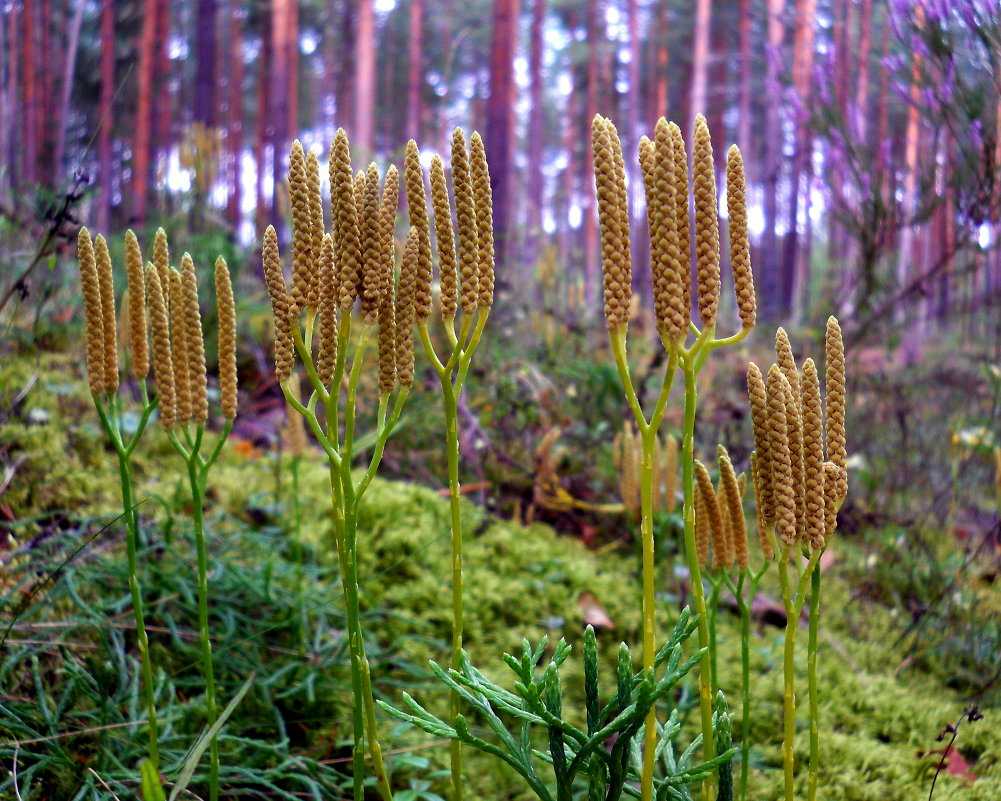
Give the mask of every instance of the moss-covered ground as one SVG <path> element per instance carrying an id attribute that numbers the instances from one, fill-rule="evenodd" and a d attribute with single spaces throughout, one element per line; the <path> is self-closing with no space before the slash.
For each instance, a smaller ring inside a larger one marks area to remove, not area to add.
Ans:
<path id="1" fill-rule="evenodd" d="M 20 770 L 23 799 L 111 798 L 133 792 L 141 737 L 94 728 L 139 720 L 134 644 L 130 631 L 115 470 L 77 368 L 60 356 L 37 356 L 0 364 L 0 445 L 16 468 L 0 501 L 0 518 L 8 535 L 4 563 L 4 621 L 13 625 L 5 642 L 0 680 L 0 757 L 5 771 Z M 336 797 L 346 766 L 350 700 L 340 624 L 340 592 L 331 554 L 326 469 L 317 451 L 301 463 L 298 498 L 292 499 L 289 460 L 233 442 L 211 478 L 211 509 L 213 621 L 223 694 L 230 694 L 256 670 L 254 688 L 228 726 L 229 738 L 223 741 L 224 781 L 247 797 Z M 825 572 L 820 664 L 822 755 L 819 797 L 825 801 L 901 801 L 926 797 L 942 743 L 935 739 L 971 700 L 971 681 L 963 680 L 961 656 L 913 650 L 912 611 L 866 586 L 894 552 L 879 535 L 838 539 Z M 472 503 L 465 503 L 466 646 L 474 662 L 493 678 L 508 680 L 499 654 L 517 648 L 522 638 L 564 637 L 579 649 L 586 617 L 598 603 L 612 625 L 598 628 L 606 667 L 620 641 L 639 642 L 639 600 L 634 552 L 628 547 L 594 550 L 541 524 L 527 526 L 489 516 Z M 376 480 L 366 497 L 359 523 L 363 598 L 377 687 L 391 701 L 405 688 L 438 713 L 445 710 L 445 694 L 427 678 L 426 659 L 446 660 L 450 633 L 448 508 L 446 497 L 414 484 Z M 180 759 L 199 727 L 196 657 L 193 643 L 193 570 L 178 459 L 154 426 L 136 456 L 136 474 L 145 532 L 143 579 L 165 718 L 166 761 Z M 759 620 L 752 629 L 751 800 L 780 798 L 781 628 Z M 956 749 L 968 767 L 941 775 L 934 798 L 994 801 L 1001 797 L 1001 738 L 997 733 L 997 693 L 983 695 L 985 720 L 962 726 Z M 447 747 L 416 731 L 382 721 L 400 788 L 431 775 L 430 789 L 445 795 Z M 735 614 L 724 604 L 718 620 L 720 678 L 732 704 L 735 734 L 745 730 L 739 699 L 739 631 Z M 510 774 L 482 756 L 468 755 L 469 798 L 519 798 L 525 794 Z M 1001 591 L 984 581 L 951 590 L 966 595 L 983 616 L 970 618 L 971 649 L 1001 608 Z M 573 656 L 564 675 L 567 715 L 582 708 L 582 670 Z M 678 585 L 661 587 L 660 635 L 676 617 Z M 303 550 L 290 541 L 287 524 L 294 501 L 301 509 Z M 809 747 L 804 714 L 797 729 L 796 755 L 802 766 Z M 761 585 L 765 596 L 779 597 L 773 570 Z M 301 607 L 296 562 L 303 552 L 306 565 Z M 805 649 L 799 649 L 797 682 L 805 689 Z M 0 797 L 15 798 L 9 776 Z"/>

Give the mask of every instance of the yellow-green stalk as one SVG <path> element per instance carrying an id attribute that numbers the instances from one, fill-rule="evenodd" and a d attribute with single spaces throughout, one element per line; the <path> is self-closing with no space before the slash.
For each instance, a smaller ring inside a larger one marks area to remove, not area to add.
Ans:
<path id="1" fill-rule="evenodd" d="M 192 517 L 196 549 L 199 628 L 202 667 L 206 692 L 206 725 L 211 728 L 219 719 L 209 620 L 208 591 L 208 559 L 204 523 L 205 497 L 209 472 L 219 456 L 231 430 L 237 409 L 236 338 L 235 304 L 227 265 L 221 257 L 215 262 L 214 273 L 217 299 L 220 400 L 225 422 L 211 449 L 206 448 L 205 433 L 209 416 L 205 350 L 194 263 L 189 253 L 183 253 L 179 279 L 170 274 L 175 286 L 171 294 L 170 353 L 176 355 L 183 354 L 183 360 L 175 360 L 172 366 L 174 380 L 185 387 L 186 398 L 176 421 L 167 428 L 168 438 L 185 463 L 192 502 Z M 217 801 L 219 794 L 219 757 L 217 737 L 210 740 L 209 799 Z"/>
<path id="2" fill-rule="evenodd" d="M 737 333 L 723 340 L 715 337 L 719 288 L 719 234 L 712 149 L 705 121 L 700 115 L 696 122 L 693 173 L 695 220 L 695 259 L 698 276 L 698 301 L 703 327 L 700 331 L 691 321 L 691 260 L 687 154 L 680 129 L 665 120 L 658 121 L 654 139 L 643 138 L 639 156 L 647 197 L 647 219 L 650 229 L 654 308 L 658 334 L 669 356 L 659 396 L 649 419 L 640 407 L 630 376 L 625 344 L 631 299 L 631 269 L 628 211 L 620 139 L 612 123 L 598 115 L 591 124 L 603 267 L 604 313 L 613 354 L 639 434 L 642 447 L 640 479 L 641 498 L 640 533 L 643 555 L 644 669 L 652 666 L 655 651 L 654 576 L 651 494 L 656 435 L 663 417 L 675 369 L 681 368 L 685 383 L 681 452 L 684 499 L 685 547 L 701 648 L 709 648 L 711 637 L 700 564 L 707 558 L 707 528 L 697 531 L 695 507 L 697 501 L 694 450 L 694 432 L 697 402 L 697 375 L 711 349 L 743 340 L 753 325 L 754 296 L 745 225 L 731 227 L 731 251 L 740 257 L 733 261 L 742 325 Z M 714 757 L 712 684 L 709 669 L 699 666 L 699 688 L 704 760 Z M 651 799 L 656 741 L 655 713 L 647 722 L 640 792 L 642 801 Z M 743 171 L 732 170 L 735 191 L 730 194 L 736 204 L 744 204 Z M 704 785 L 705 798 L 711 798 L 714 782 L 710 777 Z M 742 205 L 735 219 L 747 219 Z M 695 340 L 687 344 L 690 332 Z"/>
<path id="3" fill-rule="evenodd" d="M 354 702 L 352 767 L 354 800 L 363 800 L 366 749 L 371 759 L 371 770 L 383 801 L 391 801 L 392 793 L 378 735 L 371 678 L 362 629 L 358 569 L 357 519 L 359 502 L 377 472 L 387 441 L 399 418 L 413 379 L 412 340 L 400 331 L 406 321 L 413 320 L 415 296 L 415 266 L 404 259 L 398 293 L 393 274 L 394 251 L 393 226 L 396 210 L 395 170 L 390 169 L 380 200 L 378 171 L 373 167 L 355 177 L 346 133 L 340 128 L 330 149 L 331 232 L 323 231 L 322 204 L 308 155 L 300 172 L 298 153 L 294 151 L 290 176 L 293 209 L 292 286 L 286 284 L 275 228 L 268 226 L 263 243 L 263 266 L 274 315 L 276 374 L 289 406 L 303 418 L 328 459 L 336 550 L 341 571 Z M 351 470 L 357 452 L 358 390 L 368 345 L 375 338 L 379 344 L 379 393 L 373 452 L 363 476 L 356 481 Z M 303 363 L 309 393 L 301 400 L 293 387 L 296 356 Z M 360 296 L 363 304 L 360 325 L 353 327 L 352 312 Z M 315 359 L 312 338 L 318 323 L 319 345 Z"/>
<path id="4" fill-rule="evenodd" d="M 90 389 L 101 424 L 117 454 L 123 514 L 126 525 L 126 547 L 129 575 L 128 580 L 141 664 L 141 682 L 149 729 L 147 757 L 154 770 L 158 770 L 159 761 L 157 717 L 153 668 L 145 622 L 138 563 L 139 518 L 131 468 L 131 458 L 160 399 L 149 397 L 146 382 L 148 362 L 144 303 L 148 293 L 143 281 L 142 258 L 137 241 L 131 230 L 126 234 L 127 274 L 130 292 L 129 316 L 133 371 L 139 386 L 141 410 L 135 430 L 130 437 L 125 434 L 123 423 L 123 400 L 118 393 L 117 341 L 112 266 L 106 243 L 101 235 L 93 242 L 87 229 L 82 227 L 78 235 L 78 253 L 86 326 L 87 373 Z M 160 288 L 155 284 L 148 289 L 156 343 L 157 328 L 166 324 L 166 313 Z M 162 417 L 167 418 L 173 415 L 173 393 L 168 371 L 161 392 L 164 401 Z M 160 359 L 157 366 L 158 385 L 164 366 Z M 154 271 L 148 267 L 147 278 Z"/>
<path id="5" fill-rule="evenodd" d="M 494 261 L 491 194 L 488 168 L 481 137 L 474 131 L 468 152 L 462 128 L 454 129 L 451 144 L 452 181 L 458 219 L 453 224 L 443 166 L 438 156 L 432 160 L 430 180 L 441 293 L 441 316 L 449 346 L 439 357 L 427 326 L 431 308 L 432 254 L 427 200 L 418 147 L 412 139 L 408 144 L 404 171 L 411 228 L 406 257 L 415 263 L 416 324 L 427 356 L 439 377 L 446 422 L 446 444 L 451 520 L 452 572 L 452 610 L 453 614 L 451 668 L 459 670 L 463 637 L 463 542 L 459 472 L 458 405 L 472 357 L 478 345 L 493 303 L 494 281 Z M 450 744 L 451 793 L 453 801 L 460 801 L 463 795 L 461 742 L 453 739 Z M 453 692 L 450 698 L 450 715 L 453 720 L 459 709 L 459 696 Z M 458 334 L 454 326 L 460 298 L 463 312 Z M 458 232 L 458 252 L 453 234 Z"/>

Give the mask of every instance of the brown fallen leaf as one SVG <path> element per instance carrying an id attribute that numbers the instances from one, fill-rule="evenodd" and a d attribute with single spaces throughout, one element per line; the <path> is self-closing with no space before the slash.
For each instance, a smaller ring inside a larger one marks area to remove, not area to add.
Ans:
<path id="1" fill-rule="evenodd" d="M 596 628 L 605 628 L 612 630 L 615 628 L 614 623 L 610 618 L 594 594 L 589 591 L 585 591 L 581 595 L 578 602 L 585 625 L 590 625 Z"/>

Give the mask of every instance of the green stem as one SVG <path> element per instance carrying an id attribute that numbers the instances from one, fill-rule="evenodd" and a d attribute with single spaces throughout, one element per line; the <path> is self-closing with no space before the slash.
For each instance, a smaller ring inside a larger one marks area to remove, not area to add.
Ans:
<path id="1" fill-rule="evenodd" d="M 779 572 L 782 594 L 787 619 L 784 638 L 784 651 L 783 668 L 784 672 L 783 697 L 784 732 L 782 749 L 784 770 L 785 801 L 794 801 L 794 760 L 793 743 L 795 732 L 794 659 L 795 649 L 795 637 L 798 619 L 790 589 L 789 564 L 789 548 L 784 546 L 778 556 Z"/>
<path id="2" fill-rule="evenodd" d="M 463 638 L 463 549 L 461 519 L 461 491 L 459 479 L 459 449 L 457 423 L 457 390 L 452 388 L 450 376 L 443 372 L 441 376 L 446 422 L 446 448 L 451 516 L 452 576 L 452 612 L 453 616 L 451 665 L 454 670 L 460 670 Z M 450 743 L 450 764 L 453 801 L 461 801 L 463 796 L 462 785 L 462 754 L 460 741 L 454 738 Z M 454 720 L 459 711 L 459 695 L 453 691 L 450 695 L 450 720 Z"/>
<path id="3" fill-rule="evenodd" d="M 708 649 L 710 641 L 704 591 L 695 540 L 694 489 L 694 432 L 697 403 L 696 373 L 692 359 L 687 357 L 682 359 L 682 366 L 685 382 L 685 395 L 682 437 L 682 459 L 684 504 L 683 508 L 685 547 L 695 611 L 698 616 L 699 649 Z M 701 662 L 698 667 L 700 707 L 703 741 L 703 762 L 712 759 L 715 755 L 712 715 L 713 706 L 710 681 L 704 666 Z M 714 780 L 711 774 L 703 783 L 703 791 L 706 801 L 712 798 Z"/>
<path id="4" fill-rule="evenodd" d="M 203 516 L 204 493 L 203 476 L 199 467 L 199 451 L 193 450 L 190 455 L 187 464 L 193 504 L 193 520 L 195 539 L 198 576 L 197 590 L 198 598 L 199 631 L 203 671 L 206 687 L 206 711 L 208 728 L 214 726 L 218 717 L 215 682 L 209 624 L 208 593 L 207 578 L 208 568 Z M 217 737 L 213 737 L 210 743 L 210 801 L 217 801 L 219 785 L 219 758 Z M 196 442 L 200 443 L 202 426 L 200 424 Z"/>
<path id="5" fill-rule="evenodd" d="M 349 502 L 345 496 L 343 537 L 340 551 L 343 555 L 341 562 L 343 588 L 348 631 L 349 648 L 352 662 L 352 680 L 355 702 L 355 717 L 356 735 L 354 759 L 356 770 L 359 756 L 358 747 L 367 740 L 369 753 L 372 761 L 372 769 L 383 801 L 391 801 L 392 794 L 377 735 L 374 700 L 369 667 L 365 651 L 361 622 L 357 561 L 357 505 L 353 496 Z M 351 486 L 349 459 L 342 459 L 339 481 L 342 488 Z M 366 731 L 359 741 L 357 728 L 359 715 L 364 715 Z M 352 413 L 349 406 L 347 413 Z"/>
<path id="6" fill-rule="evenodd" d="M 656 444 L 656 429 L 647 428 L 641 432 L 642 456 L 640 475 L 641 509 L 642 574 L 643 580 L 643 663 L 644 675 L 654 671 L 655 649 L 655 555 L 652 505 L 654 456 Z M 645 729 L 643 763 L 641 779 L 641 801 L 650 801 L 653 796 L 653 778 L 657 740 L 656 705 L 652 705 L 647 717 Z"/>
<path id="7" fill-rule="evenodd" d="M 756 591 L 756 584 L 752 581 L 749 593 L 749 601 L 744 600 L 743 589 L 747 573 L 746 569 L 742 568 L 735 594 L 737 601 L 740 618 L 741 630 L 742 705 L 741 746 L 741 769 L 739 787 L 739 800 L 745 801 L 749 766 L 749 752 L 750 746 L 749 727 L 751 703 L 750 694 L 750 666 L 749 661 L 750 617 L 750 602 Z"/>
<path id="8" fill-rule="evenodd" d="M 820 754 L 819 715 L 819 691 L 817 671 L 817 659 L 821 585 L 821 570 L 818 562 L 811 575 L 809 627 L 808 634 L 808 675 L 810 742 L 808 801 L 816 801 Z"/>
<path id="9" fill-rule="evenodd" d="M 304 550 L 301 538 L 301 506 L 299 500 L 299 472 L 301 456 L 295 455 L 291 461 L 292 486 L 291 493 L 292 510 L 293 542 L 295 565 L 295 576 L 298 613 L 297 617 L 301 654 L 305 656 L 307 649 L 307 636 L 308 620 L 305 612 L 304 593 Z"/>
<path id="10" fill-rule="evenodd" d="M 799 577 L 795 596 L 793 596 L 789 572 L 790 554 L 796 552 L 786 544 L 781 550 L 779 558 L 779 573 L 787 619 L 784 642 L 784 655 L 783 666 L 784 674 L 783 711 L 784 717 L 783 758 L 786 801 L 794 801 L 794 748 L 796 704 L 795 699 L 795 641 L 799 618 L 806 597 L 807 585 L 817 565 L 820 551 L 814 551 Z"/>
<path id="11" fill-rule="evenodd" d="M 717 662 L 716 622 L 717 618 L 719 596 L 722 580 L 711 576 L 710 580 L 711 590 L 707 610 L 709 621 L 709 644 L 710 686 L 713 699 L 719 688 Z"/>
<path id="12" fill-rule="evenodd" d="M 125 512 L 127 560 L 129 573 L 128 582 L 132 602 L 141 666 L 149 727 L 149 739 L 148 754 L 150 762 L 157 768 L 159 764 L 158 741 L 158 727 L 152 664 L 149 651 L 149 644 L 144 619 L 142 594 L 139 581 L 137 552 L 138 538 L 138 515 L 134 507 L 132 479 L 129 461 L 126 452 L 118 446 L 121 442 L 117 443 L 122 501 Z"/>

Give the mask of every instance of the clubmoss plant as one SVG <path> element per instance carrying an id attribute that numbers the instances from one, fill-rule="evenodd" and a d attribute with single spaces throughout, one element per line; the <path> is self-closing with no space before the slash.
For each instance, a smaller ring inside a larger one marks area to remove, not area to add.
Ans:
<path id="1" fill-rule="evenodd" d="M 847 495 L 847 454 L 845 432 L 845 358 L 840 326 L 834 317 L 829 317 L 825 334 L 827 403 L 823 409 L 817 366 L 810 358 L 799 371 L 786 332 L 780 328 L 776 335 L 776 363 L 771 366 L 765 379 L 755 363 L 748 367 L 748 387 L 755 444 L 752 467 L 762 548 L 775 554 L 786 617 L 784 644 L 783 768 L 786 801 L 793 801 L 795 771 L 793 745 L 796 717 L 794 662 L 796 633 L 803 606 L 808 602 L 810 610 L 807 650 L 810 742 L 808 799 L 816 799 L 820 752 L 817 658 L 821 586 L 820 560 L 837 526 L 837 513 Z"/>
<path id="2" fill-rule="evenodd" d="M 145 624 L 138 564 L 140 522 L 131 467 L 131 458 L 161 398 L 149 396 L 147 381 L 150 366 L 148 343 L 145 283 L 143 277 L 142 255 L 133 231 L 126 233 L 126 270 L 129 293 L 127 324 L 129 347 L 125 354 L 131 372 L 137 384 L 141 408 L 134 432 L 129 436 L 125 428 L 124 409 L 127 399 L 119 390 L 119 362 L 112 264 L 106 241 L 100 234 L 94 241 L 85 226 L 78 233 L 78 253 L 86 326 L 86 364 L 90 391 L 102 426 L 117 454 L 124 521 L 126 525 L 126 544 L 129 574 L 128 580 L 141 665 L 143 691 L 149 730 L 148 760 L 154 770 L 158 770 L 159 760 L 157 715 L 153 670 Z M 173 407 L 172 401 L 162 404 L 161 417 L 169 415 Z M 156 320 L 155 298 L 151 298 L 151 316 Z"/>
<path id="3" fill-rule="evenodd" d="M 545 637 L 535 647 L 523 639 L 520 657 L 505 653 L 502 658 L 515 675 L 514 693 L 493 682 L 471 664 L 463 650 L 459 668 L 444 669 L 432 661 L 431 668 L 438 678 L 465 702 L 493 733 L 492 741 L 472 732 L 463 714 L 455 714 L 450 724 L 434 716 L 407 694 L 402 694 L 406 712 L 379 701 L 380 706 L 390 714 L 433 735 L 461 742 L 508 763 L 525 781 L 540 801 L 572 801 L 576 778 L 586 780 L 588 801 L 615 801 L 623 795 L 639 796 L 635 785 L 641 771 L 636 740 L 652 708 L 661 700 L 670 699 L 676 686 L 705 655 L 704 648 L 682 663 L 682 646 L 698 626 L 686 607 L 668 640 L 655 656 L 653 669 L 633 673 L 628 645 L 620 644 L 616 669 L 616 692 L 603 707 L 599 690 L 597 645 L 593 626 L 586 627 L 583 647 L 586 729 L 582 729 L 563 718 L 563 691 L 559 670 L 570 655 L 571 646 L 561 639 L 541 675 L 535 669 L 548 650 Z M 675 709 L 664 727 L 659 727 L 656 759 L 663 764 L 662 775 L 654 780 L 655 799 L 687 799 L 687 785 L 701 780 L 729 762 L 735 751 L 728 744 L 729 717 L 724 702 L 717 709 L 714 725 L 726 750 L 710 761 L 692 765 L 698 740 L 679 757 L 675 757 L 673 741 L 682 729 Z M 533 729 L 542 729 L 549 745 L 545 754 L 534 747 Z M 551 766 L 555 797 L 536 766 L 538 762 Z M 506 714 L 520 722 L 513 732 L 498 715 Z M 662 670 L 659 680 L 654 672 Z"/>
<path id="4" fill-rule="evenodd" d="M 296 141 L 290 154 L 289 191 L 292 213 L 292 282 L 285 280 L 275 227 L 268 226 L 263 243 L 263 267 L 274 314 L 276 374 L 289 405 L 302 415 L 328 459 L 335 540 L 343 588 L 354 700 L 352 769 L 354 798 L 362 801 L 366 744 L 378 790 L 384 801 L 390 801 L 392 793 L 377 733 L 374 699 L 361 622 L 357 549 L 357 521 L 359 502 L 374 477 L 414 380 L 413 329 L 415 310 L 430 304 L 430 277 L 421 272 L 419 230 L 410 228 L 397 287 L 394 236 L 398 191 L 398 171 L 392 166 L 387 170 L 382 190 L 376 164 L 354 176 L 347 136 L 340 128 L 330 149 L 331 232 L 326 232 L 319 188 L 318 161 Z M 378 403 L 373 434 L 364 438 L 357 434 L 358 391 L 367 349 L 372 339 L 378 340 Z M 301 402 L 292 386 L 296 355 L 302 363 L 307 381 L 308 400 Z M 363 475 L 356 481 L 351 469 L 358 451 L 373 451 Z M 352 311 L 360 301 L 360 326 L 353 325 Z"/>
<path id="5" fill-rule="evenodd" d="M 630 376 L 626 347 L 632 288 L 629 218 L 624 163 L 619 135 L 611 121 L 597 115 L 592 126 L 595 177 L 603 266 L 604 312 L 613 355 L 641 441 L 640 504 L 640 529 L 643 557 L 644 669 L 652 667 L 655 653 L 653 501 L 654 459 L 658 432 L 664 416 L 675 371 L 680 368 L 685 380 L 682 455 L 686 557 L 690 574 L 701 649 L 710 647 L 709 621 L 700 570 L 696 537 L 694 431 L 697 404 L 697 374 L 712 350 L 744 339 L 754 325 L 756 308 L 747 237 L 743 167 L 738 148 L 732 146 L 727 157 L 728 205 L 730 212 L 730 250 L 740 330 L 732 336 L 716 339 L 717 311 L 720 288 L 720 245 L 713 153 L 706 120 L 699 114 L 695 124 L 691 186 L 695 217 L 692 243 L 689 216 L 689 178 L 684 140 L 678 125 L 659 119 L 654 139 L 641 138 L 639 158 L 647 200 L 647 219 L 650 232 L 652 290 L 657 331 L 668 357 L 657 402 L 648 419 L 640 404 Z M 715 753 L 713 738 L 713 691 L 707 669 L 699 665 L 699 687 L 704 761 L 710 761 Z M 652 799 L 656 741 L 655 709 L 651 708 L 646 728 L 641 793 L 643 801 Z M 691 258 L 694 254 L 697 281 L 695 298 L 703 328 L 692 323 Z M 712 779 L 705 784 L 706 798 L 712 796 Z"/>
<path id="6" fill-rule="evenodd" d="M 741 767 L 738 798 L 745 799 L 749 765 L 750 742 L 748 728 L 751 715 L 750 648 L 750 610 L 760 582 L 770 566 L 773 556 L 770 544 L 762 543 L 761 565 L 754 569 L 750 568 L 750 552 L 742 500 L 746 490 L 746 476 L 736 474 L 726 450 L 721 444 L 717 450 L 719 469 L 719 483 L 714 491 L 707 469 L 700 462 L 696 463 L 697 482 L 695 507 L 698 557 L 701 569 L 709 570 L 711 594 L 707 607 L 710 618 L 710 666 L 712 689 L 717 693 L 719 687 L 716 658 L 716 623 L 720 590 L 724 585 L 734 594 L 740 619 L 742 712 L 743 728 L 740 741 Z M 712 541 L 712 565 L 709 567 L 709 546 Z M 731 574 L 736 571 L 736 583 Z"/>
<path id="7" fill-rule="evenodd" d="M 468 153 L 463 130 L 456 127 L 451 140 L 452 185 L 457 214 L 454 228 L 443 164 L 437 155 L 431 159 L 430 178 L 436 247 L 438 253 L 441 319 L 448 342 L 446 351 L 439 357 L 427 328 L 431 309 L 432 255 L 427 200 L 418 147 L 412 139 L 408 142 L 405 159 L 405 181 L 411 229 L 417 236 L 417 275 L 415 321 L 426 354 L 439 378 L 446 422 L 446 448 L 451 515 L 453 632 L 451 666 L 454 671 L 461 668 L 463 625 L 462 531 L 460 509 L 458 404 L 472 358 L 481 339 L 494 299 L 494 259 L 491 188 L 482 138 L 474 131 Z M 462 799 L 462 767 L 460 739 L 451 740 L 451 788 L 454 801 Z M 460 695 L 453 690 L 451 697 L 451 716 L 457 715 Z M 460 303 L 463 312 L 458 332 L 455 323 Z"/>
<path id="8" fill-rule="evenodd" d="M 205 495 L 210 471 L 217 460 L 232 428 L 237 409 L 236 335 L 235 305 L 230 275 L 225 261 L 219 256 L 214 268 L 218 323 L 218 353 L 220 406 L 225 422 L 213 445 L 208 448 L 205 436 L 209 413 L 205 350 L 194 263 L 189 253 L 183 253 L 180 272 L 168 266 L 167 271 L 171 288 L 169 299 L 169 331 L 164 331 L 166 320 L 159 270 L 152 265 L 147 267 L 147 277 L 154 299 L 154 349 L 158 386 L 174 386 L 176 406 L 171 416 L 162 416 L 168 437 L 185 464 L 191 498 L 198 576 L 197 590 L 202 669 L 205 681 L 206 724 L 210 730 L 219 718 L 209 622 L 208 581 L 208 562 L 204 524 Z M 213 735 L 209 742 L 210 770 L 209 801 L 217 801 L 219 790 L 219 758 L 217 737 Z"/>

